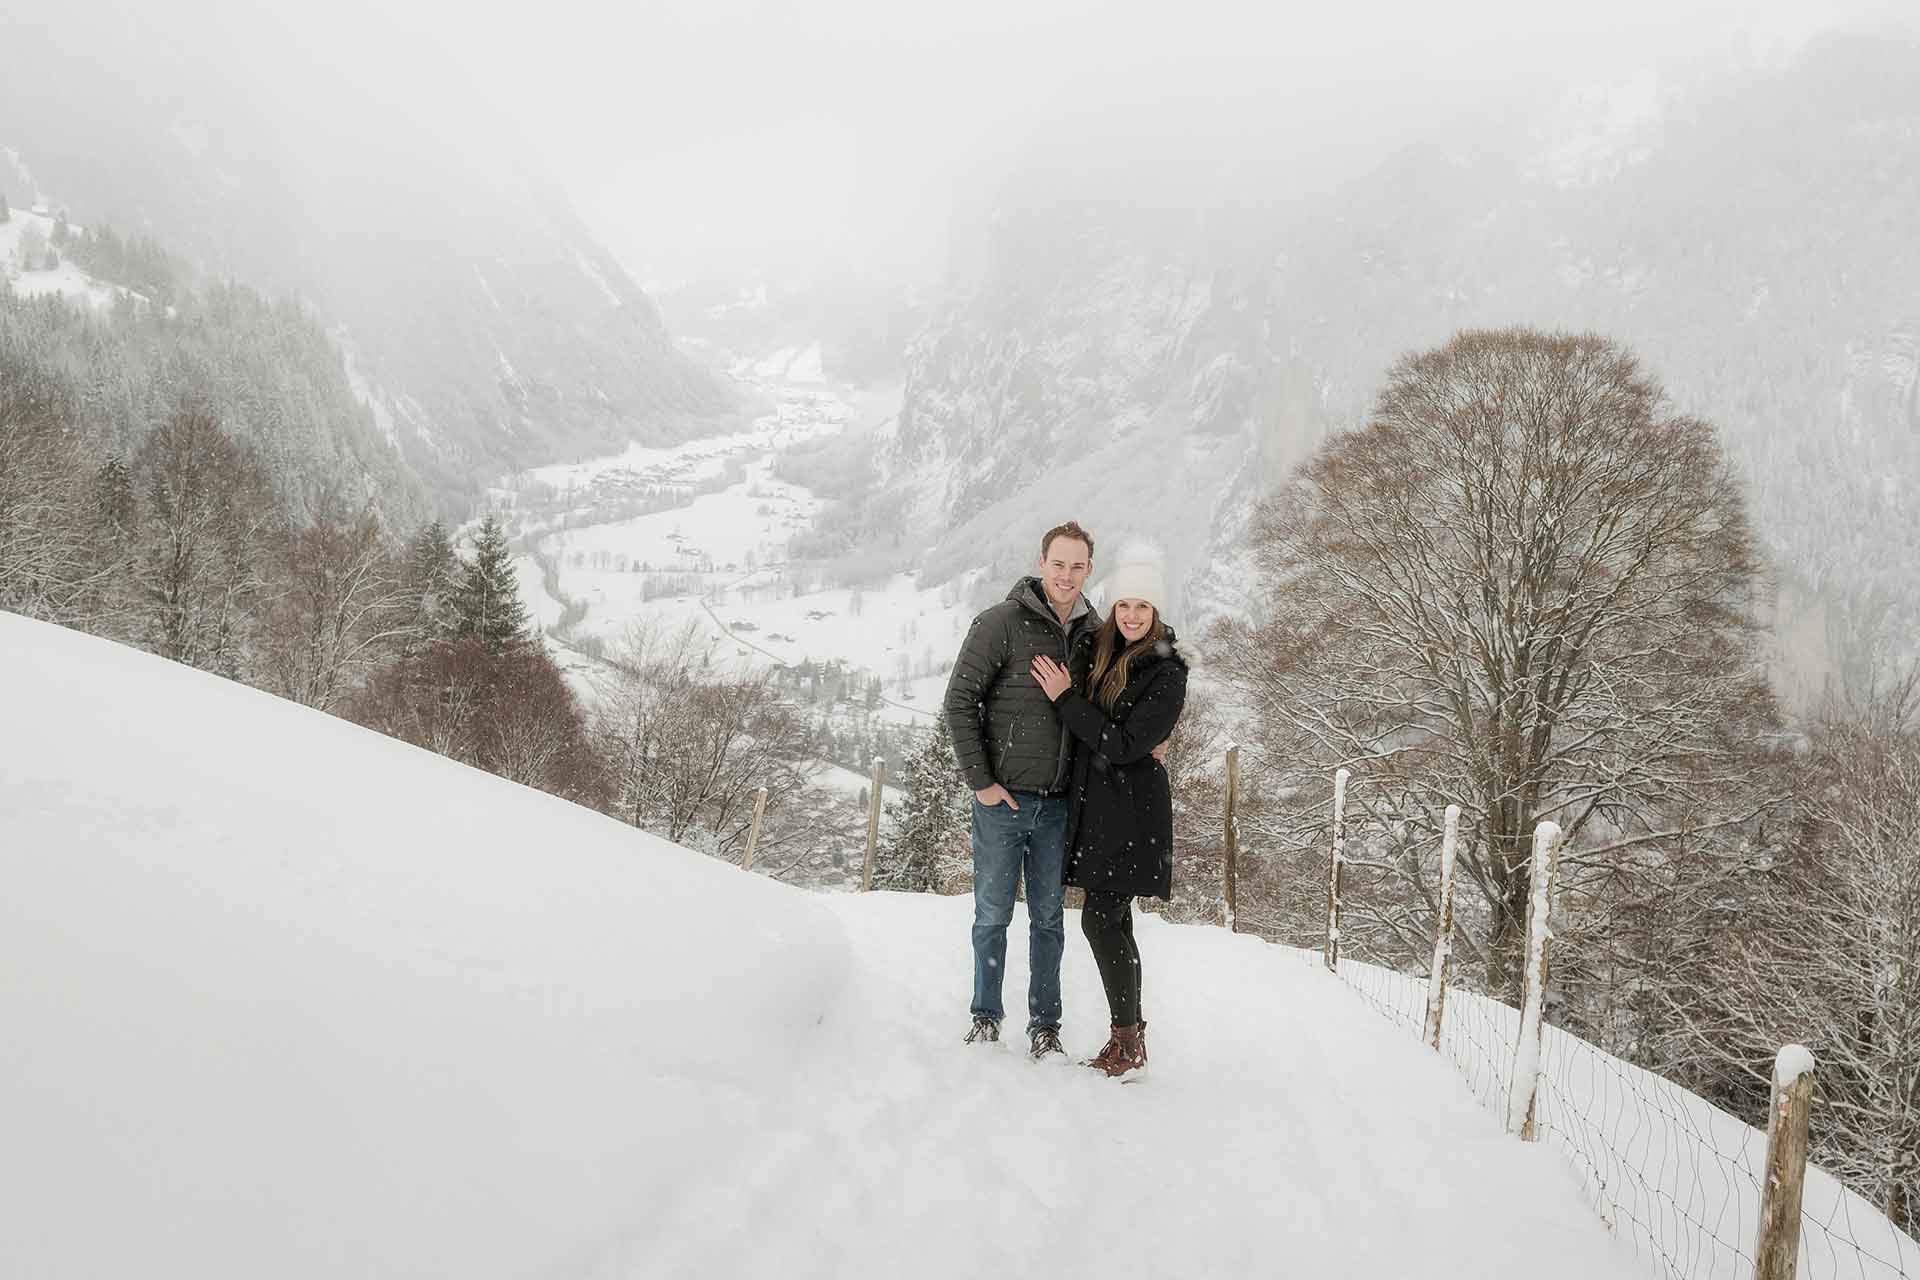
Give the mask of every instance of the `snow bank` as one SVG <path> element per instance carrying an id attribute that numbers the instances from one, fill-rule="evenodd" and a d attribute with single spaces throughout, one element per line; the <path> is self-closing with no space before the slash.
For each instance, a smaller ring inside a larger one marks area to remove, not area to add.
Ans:
<path id="1" fill-rule="evenodd" d="M 0 814 L 6 815 L 0 847 L 0 1133 L 0 1274 L 44 1276 L 526 1275 L 633 1220 L 641 1207 L 735 1150 L 762 1124 L 769 1064 L 801 1060 L 847 967 L 841 932 L 816 901 L 560 802 L 267 695 L 108 643 L 0 612 Z"/>

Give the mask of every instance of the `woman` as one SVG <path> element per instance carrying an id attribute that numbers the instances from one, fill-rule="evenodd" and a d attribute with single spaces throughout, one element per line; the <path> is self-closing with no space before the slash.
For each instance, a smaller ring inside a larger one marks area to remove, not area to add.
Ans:
<path id="1" fill-rule="evenodd" d="M 1110 1007 L 1112 1034 L 1104 1049 L 1086 1064 L 1119 1077 L 1146 1067 L 1145 1023 L 1140 1009 L 1141 967 L 1132 927 L 1131 901 L 1135 896 L 1171 897 L 1172 813 L 1169 778 L 1151 752 L 1170 736 L 1184 706 L 1188 669 L 1159 613 L 1165 584 L 1156 558 L 1125 559 L 1106 585 L 1112 609 L 1096 635 L 1094 657 L 1085 692 L 1074 690 L 1067 669 L 1045 655 L 1034 658 L 1031 669 L 1077 747 L 1067 823 L 1065 881 L 1086 891 L 1081 924 L 1098 963 Z"/>

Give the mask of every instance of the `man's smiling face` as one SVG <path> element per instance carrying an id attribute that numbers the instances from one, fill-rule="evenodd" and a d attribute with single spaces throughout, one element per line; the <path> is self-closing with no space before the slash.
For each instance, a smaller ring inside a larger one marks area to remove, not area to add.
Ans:
<path id="1" fill-rule="evenodd" d="M 1040 561 L 1039 574 L 1050 603 L 1062 610 L 1071 608 L 1079 597 L 1091 570 L 1091 551 L 1083 540 L 1060 534 L 1051 540 Z"/>

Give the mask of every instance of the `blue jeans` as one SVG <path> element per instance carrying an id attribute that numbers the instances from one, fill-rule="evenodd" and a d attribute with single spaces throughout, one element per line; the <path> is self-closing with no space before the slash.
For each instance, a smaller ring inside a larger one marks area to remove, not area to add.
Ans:
<path id="1" fill-rule="evenodd" d="M 975 909 L 972 939 L 974 958 L 973 1014 L 1003 1019 L 1002 982 L 1004 976 L 1007 929 L 1013 917 L 1017 886 L 1024 870 L 1030 927 L 1029 1031 L 1060 1026 L 1062 1001 L 1060 974 L 1064 943 L 1063 906 L 1064 897 L 1063 872 L 1067 800 L 1063 797 L 1046 798 L 1030 792 L 1012 792 L 1019 809 L 973 803 L 972 840 Z"/>

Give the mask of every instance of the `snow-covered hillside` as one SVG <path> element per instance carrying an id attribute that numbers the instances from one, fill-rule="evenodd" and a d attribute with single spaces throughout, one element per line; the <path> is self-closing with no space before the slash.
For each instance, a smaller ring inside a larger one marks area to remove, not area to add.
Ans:
<path id="1" fill-rule="evenodd" d="M 0 277 L 14 293 L 26 297 L 57 296 L 92 310 L 103 311 L 125 297 L 147 302 L 143 296 L 121 286 L 98 280 L 56 250 L 51 268 L 44 255 L 55 234 L 56 218 L 46 213 L 13 208 L 7 220 L 0 223 Z"/>
<path id="2" fill-rule="evenodd" d="M 137 8 L 112 18 L 77 10 L 56 27 L 20 28 L 0 59 L 0 188 L 13 200 L 45 199 L 81 222 L 154 241 L 179 265 L 182 281 L 238 283 L 274 298 L 294 297 L 354 360 L 359 395 L 440 512 L 465 511 L 486 476 L 618 447 L 635 438 L 661 444 L 734 428 L 742 417 L 720 380 L 677 351 L 652 302 L 631 280 L 529 153 L 492 136 L 477 152 L 360 91 L 368 73 L 312 54 L 302 37 L 242 5 L 160 20 Z M 480 136 L 484 101 L 463 113 Z M 449 107 L 463 90 L 449 84 L 439 96 Z"/>
<path id="3" fill-rule="evenodd" d="M 1011 1045 L 964 1049 L 969 909 L 964 898 L 815 896 L 741 873 L 572 806 L 266 695 L 93 638 L 0 613 L 0 814 L 0 1026 L 0 1274 L 30 1276 L 969 1276 L 1004 1267 L 1056 1275 L 1625 1276 L 1636 1274 L 1553 1153 L 1504 1138 L 1454 1072 L 1297 954 L 1212 930 L 1143 923 L 1154 1074 L 1125 1088 L 1063 1063 L 1034 1066 Z M 1076 936 L 1068 947 L 1066 1040 L 1085 1054 L 1103 1034 L 1098 981 Z M 1013 1001 L 1027 962 L 1015 928 Z"/>

